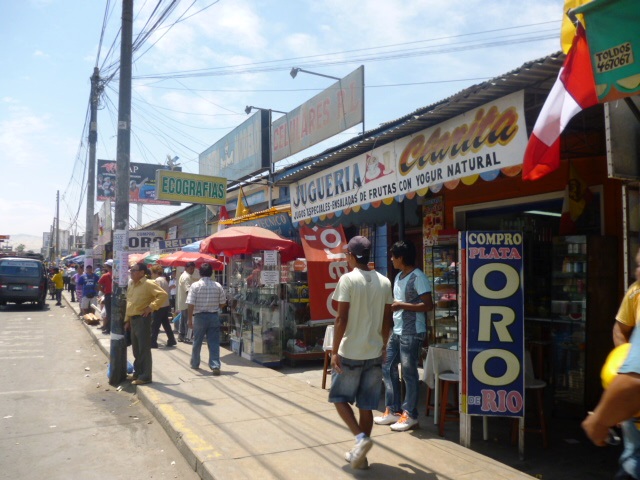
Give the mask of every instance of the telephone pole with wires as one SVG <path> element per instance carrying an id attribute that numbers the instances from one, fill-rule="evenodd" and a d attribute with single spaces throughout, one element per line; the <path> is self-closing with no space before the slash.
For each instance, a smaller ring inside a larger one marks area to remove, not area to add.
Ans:
<path id="1" fill-rule="evenodd" d="M 133 0 L 123 0 L 122 5 L 121 51 L 120 64 L 118 120 L 116 172 L 115 232 L 124 232 L 124 242 L 117 247 L 126 251 L 128 246 L 129 204 L 129 184 L 131 121 L 131 96 Z M 112 305 L 109 384 L 117 385 L 126 379 L 127 369 L 127 347 L 125 338 L 124 321 L 126 310 L 126 281 L 120 280 L 124 277 L 122 268 L 128 270 L 127 256 L 121 251 L 117 251 L 114 237 L 114 258 L 116 262 L 117 269 L 114 275 Z"/>
<path id="2" fill-rule="evenodd" d="M 94 234 L 93 227 L 93 218 L 95 206 L 95 182 L 96 176 L 95 172 L 96 158 L 97 132 L 97 110 L 100 96 L 103 88 L 100 81 L 100 76 L 98 67 L 94 67 L 94 71 L 91 80 L 90 107 L 90 120 L 88 140 L 89 144 L 89 155 L 88 170 L 87 193 L 86 216 L 85 249 L 90 250 L 93 248 L 93 238 Z"/>

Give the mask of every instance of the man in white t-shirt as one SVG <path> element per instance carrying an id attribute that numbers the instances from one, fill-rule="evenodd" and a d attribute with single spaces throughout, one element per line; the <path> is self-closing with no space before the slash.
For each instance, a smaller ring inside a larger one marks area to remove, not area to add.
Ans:
<path id="1" fill-rule="evenodd" d="M 329 402 L 334 403 L 340 416 L 357 439 L 353 448 L 345 454 L 345 458 L 354 469 L 367 468 L 366 456 L 373 444 L 370 436 L 373 424 L 373 410 L 377 409 L 380 398 L 380 387 L 382 380 L 382 363 L 384 347 L 388 338 L 392 321 L 391 306 L 393 299 L 390 280 L 377 272 L 369 270 L 368 265 L 371 248 L 371 242 L 363 236 L 356 236 L 350 240 L 347 246 L 346 261 L 351 271 L 341 276 L 333 295 L 333 299 L 338 305 L 335 323 L 331 362 L 332 374 L 331 388 L 329 394 Z M 359 420 L 356 420 L 351 404 L 355 403 L 359 411 Z"/>

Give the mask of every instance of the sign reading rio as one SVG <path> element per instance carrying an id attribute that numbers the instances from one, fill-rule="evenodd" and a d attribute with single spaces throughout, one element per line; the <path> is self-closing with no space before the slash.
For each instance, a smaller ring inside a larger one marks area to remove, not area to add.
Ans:
<path id="1" fill-rule="evenodd" d="M 462 366 L 463 386 L 463 396 L 466 400 L 467 413 L 473 415 L 485 415 L 521 417 L 524 412 L 524 324 L 522 271 L 523 263 L 522 234 L 517 232 L 465 232 L 462 238 L 463 257 L 466 265 L 466 311 L 463 315 L 463 356 L 466 360 Z"/>

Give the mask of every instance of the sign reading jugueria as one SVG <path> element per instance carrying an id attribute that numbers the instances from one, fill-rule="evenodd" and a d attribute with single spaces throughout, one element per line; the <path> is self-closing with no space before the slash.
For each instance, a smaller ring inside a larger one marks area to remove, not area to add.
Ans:
<path id="1" fill-rule="evenodd" d="M 519 91 L 437 125 L 372 150 L 292 185 L 291 192 L 292 219 L 296 222 L 361 205 L 438 186 L 449 181 L 520 165 L 528 139 L 524 119 L 524 91 Z"/>

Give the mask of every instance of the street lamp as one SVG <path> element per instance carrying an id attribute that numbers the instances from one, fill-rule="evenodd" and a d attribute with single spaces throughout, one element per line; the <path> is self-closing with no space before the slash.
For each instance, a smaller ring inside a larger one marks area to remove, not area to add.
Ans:
<path id="1" fill-rule="evenodd" d="M 272 112 L 280 113 L 286 115 L 287 115 L 287 112 L 247 105 L 245 109 L 246 114 L 250 114 L 252 110 L 268 111 L 268 119 L 270 132 L 269 135 L 269 142 L 268 146 L 269 152 L 269 170 L 267 183 L 269 195 L 268 200 L 268 208 L 272 208 L 272 178 L 273 170 L 272 159 L 271 130 L 272 116 Z"/>
<path id="2" fill-rule="evenodd" d="M 296 67 L 293 67 L 290 72 L 291 77 L 295 79 L 298 73 L 301 72 L 307 73 L 313 75 L 319 76 L 336 80 L 341 80 L 340 78 L 324 74 L 313 72 Z"/>

